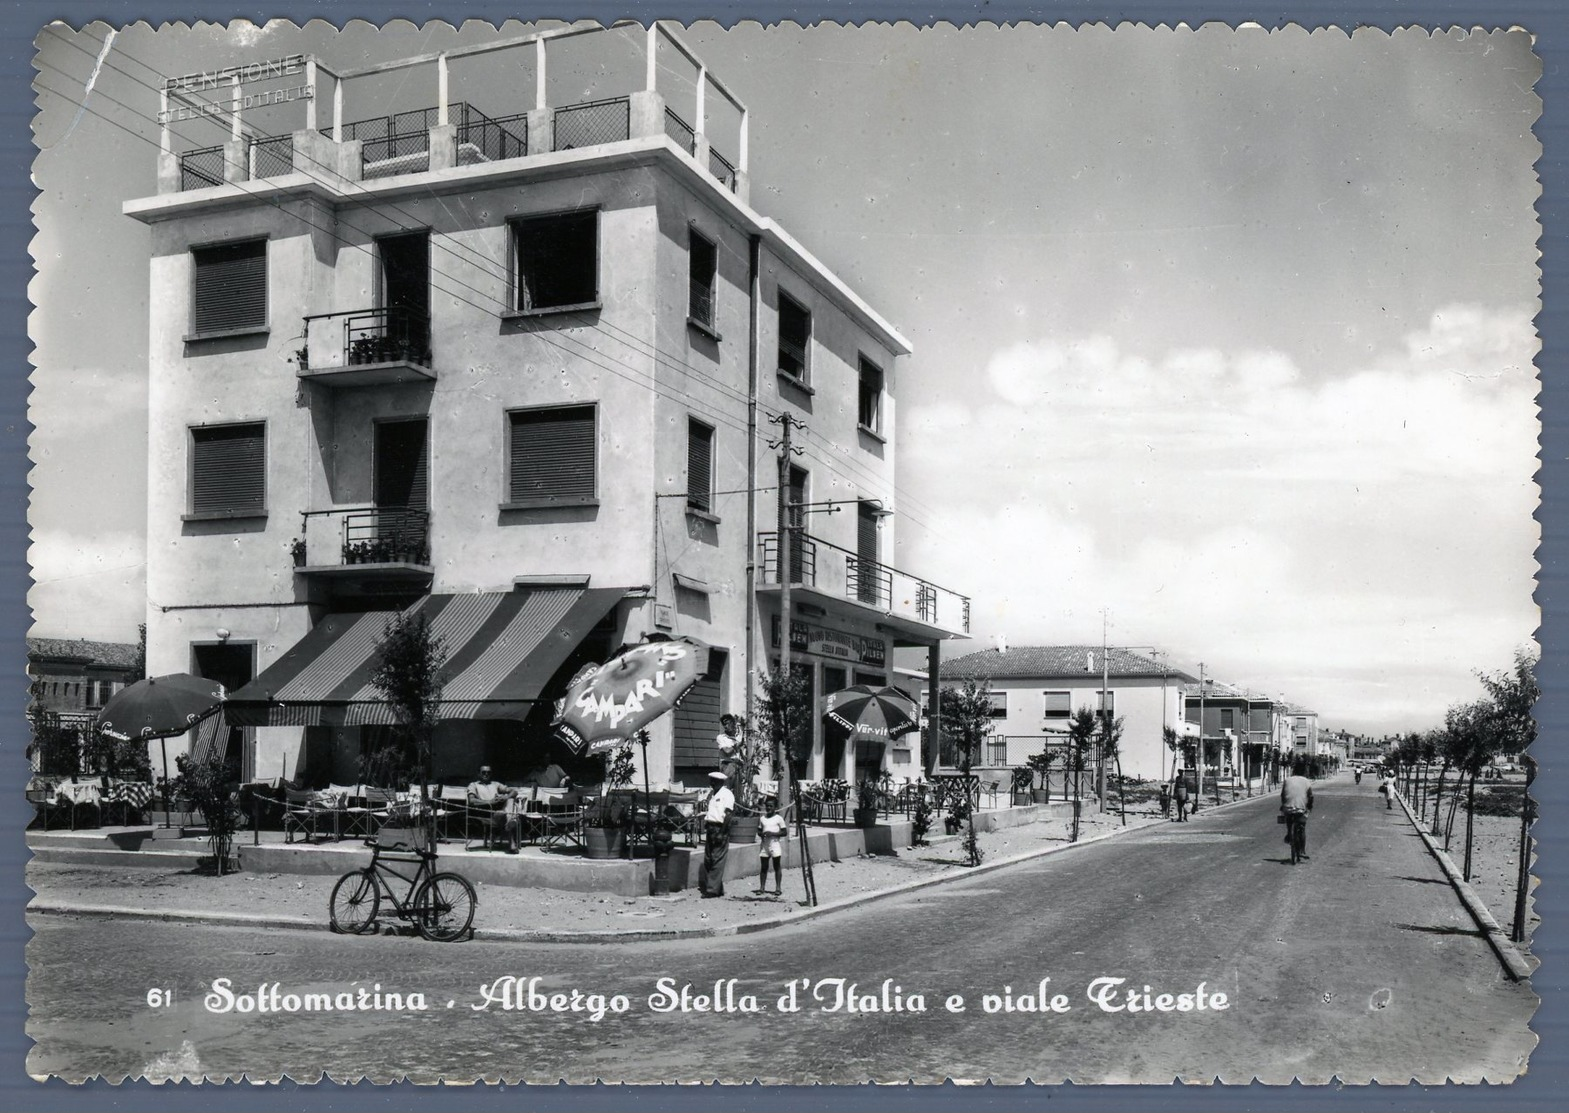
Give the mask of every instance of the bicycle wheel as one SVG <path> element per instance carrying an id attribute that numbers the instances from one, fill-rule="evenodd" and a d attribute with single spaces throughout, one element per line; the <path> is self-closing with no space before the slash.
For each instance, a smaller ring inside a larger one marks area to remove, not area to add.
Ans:
<path id="1" fill-rule="evenodd" d="M 329 904 L 331 925 L 333 932 L 351 934 L 363 934 L 372 928 L 376 921 L 380 897 L 379 888 L 373 871 L 369 868 L 348 872 L 338 880 L 332 891 Z"/>
<path id="2" fill-rule="evenodd" d="M 433 941 L 453 941 L 462 937 L 471 927 L 477 902 L 476 893 L 468 881 L 456 873 L 444 872 L 433 875 L 420 886 L 413 899 L 414 922 L 425 939 Z"/>
<path id="3" fill-rule="evenodd" d="M 1304 839 L 1303 823 L 1299 820 L 1293 820 L 1291 827 L 1291 859 L 1293 865 L 1298 864 L 1302 854 Z"/>

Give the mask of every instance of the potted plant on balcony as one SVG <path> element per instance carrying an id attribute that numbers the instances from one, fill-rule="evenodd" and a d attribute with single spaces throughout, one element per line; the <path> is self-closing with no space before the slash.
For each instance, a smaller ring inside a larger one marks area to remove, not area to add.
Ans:
<path id="1" fill-rule="evenodd" d="M 1032 787 L 1032 801 L 1036 804 L 1050 804 L 1050 770 L 1056 759 L 1056 755 L 1048 748 L 1044 748 L 1040 753 L 1032 755 L 1027 759 L 1029 770 L 1040 779 L 1040 785 Z"/>
<path id="2" fill-rule="evenodd" d="M 302 538 L 295 538 L 290 545 L 290 553 L 294 568 L 300 568 L 305 566 L 307 552 L 306 541 Z"/>
<path id="3" fill-rule="evenodd" d="M 606 757 L 605 792 L 589 811 L 584 822 L 584 848 L 586 857 L 596 859 L 621 857 L 625 844 L 626 828 L 629 817 L 617 814 L 617 806 L 612 800 L 615 790 L 626 788 L 632 783 L 636 771 L 631 743 L 627 741 Z"/>

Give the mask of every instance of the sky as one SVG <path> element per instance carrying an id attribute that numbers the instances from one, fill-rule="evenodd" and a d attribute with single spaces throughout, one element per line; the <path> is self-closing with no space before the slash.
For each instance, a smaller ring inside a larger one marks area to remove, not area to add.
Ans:
<path id="1" fill-rule="evenodd" d="M 1535 632 L 1537 383 L 1536 63 L 1526 34 L 1097 28 L 720 27 L 698 24 L 683 35 L 750 109 L 751 197 L 914 343 L 897 368 L 897 566 L 973 597 L 973 640 L 952 645 L 954 655 L 995 644 L 1110 644 L 1159 647 L 1180 665 L 1318 710 L 1325 725 L 1380 732 L 1435 726 L 1449 705 L 1480 693 L 1474 671 L 1503 669 Z M 154 193 L 157 76 L 305 50 L 341 67 L 484 39 L 485 26 L 315 25 L 130 29 L 52 27 L 39 35 L 32 423 L 34 633 L 132 641 L 145 604 L 147 228 L 119 214 L 122 201 Z M 551 103 L 570 103 L 641 79 L 635 30 L 553 63 Z M 532 83 L 496 54 L 453 71 L 454 93 L 494 116 L 531 107 Z M 434 101 L 415 76 L 374 90 L 402 108 Z M 715 110 L 715 143 L 733 152 L 735 122 Z M 679 101 L 682 75 L 671 65 L 660 73 Z M 187 125 L 188 147 L 222 139 Z"/>

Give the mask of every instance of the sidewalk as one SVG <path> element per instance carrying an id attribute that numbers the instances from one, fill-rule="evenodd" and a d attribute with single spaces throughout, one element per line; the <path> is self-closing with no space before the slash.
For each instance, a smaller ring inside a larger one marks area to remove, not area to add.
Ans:
<path id="1" fill-rule="evenodd" d="M 783 898 L 754 896 L 755 878 L 730 880 L 725 898 L 705 899 L 693 890 L 663 897 L 627 897 L 477 884 L 476 938 L 542 941 L 604 941 L 743 933 L 778 926 L 926 884 L 977 876 L 963 861 L 962 837 L 939 836 L 924 847 L 903 849 L 897 853 L 813 864 L 819 908 L 804 907 L 800 870 L 786 871 Z M 225 877 L 199 876 L 185 869 L 120 869 L 33 862 L 27 868 L 27 882 L 39 895 L 28 905 L 31 912 L 234 923 L 263 927 L 327 929 L 329 896 L 336 877 L 239 872 Z M 980 834 L 984 871 L 1003 864 L 1068 848 L 1070 820 L 1047 821 Z M 1126 829 L 1115 812 L 1097 815 L 1087 810 L 1081 821 L 1080 844 L 1164 821 L 1152 810 L 1129 811 Z"/>

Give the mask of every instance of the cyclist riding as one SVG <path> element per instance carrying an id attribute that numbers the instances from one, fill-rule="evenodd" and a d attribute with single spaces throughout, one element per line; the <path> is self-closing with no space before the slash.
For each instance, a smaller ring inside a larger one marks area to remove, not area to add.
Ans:
<path id="1" fill-rule="evenodd" d="M 1291 846 L 1292 864 L 1309 857 L 1306 853 L 1306 831 L 1307 813 L 1313 808 L 1313 795 L 1311 783 L 1305 775 L 1305 763 L 1300 760 L 1294 764 L 1292 773 L 1282 785 L 1280 810 L 1284 815 L 1287 828 L 1286 841 Z"/>

